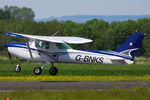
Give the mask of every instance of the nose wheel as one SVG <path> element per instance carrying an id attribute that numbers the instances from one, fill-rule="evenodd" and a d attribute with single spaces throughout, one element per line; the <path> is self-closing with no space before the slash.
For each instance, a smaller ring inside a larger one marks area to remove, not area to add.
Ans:
<path id="1" fill-rule="evenodd" d="M 15 73 L 16 72 L 20 72 L 21 71 L 21 67 L 18 63 L 14 68 Z"/>

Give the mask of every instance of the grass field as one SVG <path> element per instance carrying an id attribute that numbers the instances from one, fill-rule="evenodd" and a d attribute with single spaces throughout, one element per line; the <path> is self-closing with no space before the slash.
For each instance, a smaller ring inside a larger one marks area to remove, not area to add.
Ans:
<path id="1" fill-rule="evenodd" d="M 130 90 L 123 89 L 117 88 L 115 88 L 111 90 L 107 91 L 103 91 L 87 90 L 77 90 L 59 91 L 39 91 L 41 90 L 33 91 L 24 91 L 0 92 L 0 96 L 1 100 L 6 100 L 7 96 L 8 97 L 12 100 L 149 100 L 150 96 L 150 91 L 148 89 L 141 87 L 135 87 Z"/>
<path id="2" fill-rule="evenodd" d="M 59 70 L 59 72 L 57 76 L 53 76 L 49 75 L 48 70 L 50 67 L 49 65 L 44 69 L 42 75 L 38 76 L 33 75 L 33 68 L 36 66 L 40 66 L 43 64 L 35 62 L 34 63 L 26 62 L 22 65 L 22 72 L 18 73 L 13 72 L 13 68 L 17 62 L 14 58 L 13 62 L 15 63 L 10 63 L 8 59 L 4 57 L 0 57 L 0 81 L 11 81 L 29 81 L 27 80 L 34 81 L 138 81 L 136 80 L 145 81 L 149 81 L 150 79 L 150 59 L 148 58 L 137 58 L 136 60 L 136 64 L 130 65 L 104 65 L 74 64 L 56 64 Z M 30 90 L 10 91 L 0 91 L 0 100 L 4 100 L 8 97 L 12 100 L 149 100 L 150 96 L 150 90 L 144 87 L 132 87 L 134 88 L 128 90 L 123 88 L 114 87 L 113 89 L 106 91 L 86 90 L 76 90 L 56 91 L 46 91 L 36 90 L 34 91 Z"/>
<path id="3" fill-rule="evenodd" d="M 84 64 L 55 64 L 59 70 L 57 77 L 56 76 L 52 77 L 48 72 L 50 65 L 48 65 L 45 67 L 41 76 L 35 76 L 33 72 L 34 67 L 43 65 L 40 63 L 34 62 L 25 62 L 22 66 L 22 70 L 20 73 L 16 73 L 13 71 L 13 67 L 15 66 L 17 62 L 16 59 L 13 59 L 13 63 L 10 63 L 8 59 L 5 57 L 0 57 L 0 80 L 23 80 L 40 80 L 38 79 L 45 80 L 58 80 L 63 81 L 63 80 L 67 81 L 72 81 L 76 80 L 83 81 L 92 81 L 96 80 L 100 81 L 100 80 L 104 81 L 108 81 L 131 80 L 150 80 L 150 58 L 137 58 L 136 60 L 136 64 L 128 65 L 102 65 Z"/>

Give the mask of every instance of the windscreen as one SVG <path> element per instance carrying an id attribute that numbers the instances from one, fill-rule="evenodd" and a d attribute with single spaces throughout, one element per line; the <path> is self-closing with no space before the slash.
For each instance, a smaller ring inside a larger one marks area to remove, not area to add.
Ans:
<path id="1" fill-rule="evenodd" d="M 59 49 L 72 49 L 70 46 L 65 43 L 56 43 L 56 45 L 58 48 Z"/>

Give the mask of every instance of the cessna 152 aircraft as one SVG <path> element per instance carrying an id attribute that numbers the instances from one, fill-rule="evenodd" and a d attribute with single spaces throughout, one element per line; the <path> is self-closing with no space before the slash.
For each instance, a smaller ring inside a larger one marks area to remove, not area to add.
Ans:
<path id="1" fill-rule="evenodd" d="M 44 64 L 43 66 L 34 68 L 33 72 L 34 70 L 35 75 L 39 75 L 42 73 L 42 69 L 48 64 L 51 63 L 51 69 L 50 67 L 49 72 L 51 75 L 55 75 L 58 73 L 58 69 L 54 66 L 54 63 L 77 63 L 96 64 L 133 64 L 134 62 L 134 57 L 137 52 L 142 45 L 142 42 L 145 36 L 145 34 L 140 32 L 136 32 L 123 43 L 117 50 L 113 51 L 98 51 L 76 50 L 73 49 L 66 43 L 71 44 L 81 44 L 85 43 L 92 42 L 92 40 L 79 37 L 71 37 L 47 36 L 42 36 L 30 35 L 14 33 L 4 33 L 5 35 L 18 37 L 23 38 L 25 38 L 29 41 L 25 43 L 10 43 L 6 44 L 7 49 L 8 47 L 8 52 L 12 55 L 13 55 L 19 58 L 20 60 L 37 61 L 43 62 Z M 19 72 L 21 71 L 21 67 L 19 63 L 15 66 L 14 70 L 15 72 Z"/>

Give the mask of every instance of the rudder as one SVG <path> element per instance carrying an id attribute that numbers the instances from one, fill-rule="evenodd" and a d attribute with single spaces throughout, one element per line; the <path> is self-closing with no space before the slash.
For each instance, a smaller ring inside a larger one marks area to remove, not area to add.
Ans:
<path id="1" fill-rule="evenodd" d="M 120 46 L 116 51 L 121 53 L 122 54 L 123 54 L 127 55 L 132 56 L 133 59 L 136 53 L 137 55 L 137 53 L 140 47 L 141 49 L 142 45 L 142 42 L 144 38 L 144 37 L 147 35 L 141 32 L 136 32 L 136 33 L 129 37 L 123 44 L 123 45 Z"/>

